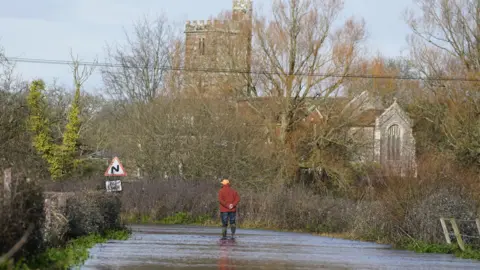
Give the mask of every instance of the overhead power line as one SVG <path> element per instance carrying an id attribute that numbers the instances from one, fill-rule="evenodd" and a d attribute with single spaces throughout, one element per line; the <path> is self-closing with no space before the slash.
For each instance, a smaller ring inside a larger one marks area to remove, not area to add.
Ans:
<path id="1" fill-rule="evenodd" d="M 455 77 L 431 77 L 425 78 L 409 76 L 370 75 L 364 74 L 337 74 L 315 73 L 308 74 L 306 73 L 296 73 L 295 76 L 324 77 L 347 78 L 380 79 L 411 80 L 447 81 L 476 82 L 480 82 L 480 79 Z M 208 73 L 227 73 L 244 74 L 267 75 L 280 75 L 278 72 L 255 70 L 250 71 L 244 70 L 210 68 L 189 68 L 183 67 L 161 66 L 157 69 L 168 71 L 203 72 Z M 75 61 L 44 59 L 12 57 L 6 57 L 7 61 L 11 62 L 44 64 L 59 65 L 73 65 Z M 124 68 L 139 68 L 136 66 L 119 64 L 96 62 L 92 62 L 78 61 L 78 64 L 84 66 L 101 67 Z M 282 76 L 287 74 L 281 74 Z"/>

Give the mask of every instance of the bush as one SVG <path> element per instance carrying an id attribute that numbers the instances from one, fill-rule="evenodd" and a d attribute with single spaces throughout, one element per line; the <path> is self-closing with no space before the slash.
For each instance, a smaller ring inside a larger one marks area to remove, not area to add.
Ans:
<path id="1" fill-rule="evenodd" d="M 98 198 L 98 202 L 102 217 L 103 217 L 103 221 L 101 224 L 101 232 L 105 231 L 123 229 L 124 226 L 121 220 L 121 212 L 122 206 L 121 201 L 118 195 L 114 194 L 107 194 L 99 194 L 97 198 Z"/>
<path id="2" fill-rule="evenodd" d="M 474 222 L 464 222 L 467 220 L 475 220 L 476 216 L 477 203 L 463 190 L 455 185 L 448 187 L 443 187 L 436 189 L 430 194 L 416 203 L 408 213 L 405 220 L 405 227 L 411 236 L 418 240 L 430 243 L 444 244 L 445 240 L 439 219 L 442 217 L 447 218 L 456 218 L 463 235 L 478 235 L 478 231 Z M 473 239 L 465 238 L 467 243 Z"/>
<path id="3" fill-rule="evenodd" d="M 87 250 L 95 243 L 107 240 L 112 237 L 124 239 L 128 232 L 121 222 L 120 217 L 121 206 L 120 199 L 114 194 L 107 194 L 100 192 L 80 192 L 75 194 L 57 193 L 44 193 L 40 186 L 32 182 L 17 180 L 17 184 L 12 188 L 14 196 L 8 204 L 1 200 L 0 211 L 0 255 L 8 251 L 21 237 L 30 223 L 36 224 L 34 230 L 21 250 L 14 255 L 13 260 L 0 265 L 0 269 L 10 269 L 8 265 L 29 266 L 41 265 L 43 269 L 67 269 L 67 266 L 84 260 L 88 254 Z M 44 205 L 44 196 L 48 199 L 49 203 Z M 65 206 L 60 202 L 66 199 Z"/>
<path id="4" fill-rule="evenodd" d="M 241 198 L 241 202 L 237 210 L 237 222 L 242 226 L 263 227 L 294 230 L 306 230 L 317 233 L 326 232 L 344 232 L 348 230 L 355 211 L 355 202 L 344 198 L 328 197 L 317 195 L 305 188 L 280 188 L 267 191 L 257 191 L 242 189 L 238 190 Z M 187 223 L 197 223 L 206 222 L 209 218 L 219 223 L 219 208 L 217 198 L 217 193 L 220 187 L 214 183 L 173 179 L 168 179 L 164 181 L 148 181 L 134 183 L 125 188 L 122 198 L 124 209 L 131 222 L 159 222 L 172 224 Z M 144 198 L 140 201 L 136 198 Z"/>
<path id="5" fill-rule="evenodd" d="M 392 214 L 383 202 L 379 201 L 366 201 L 358 203 L 356 209 L 351 230 L 353 234 L 365 240 L 381 242 L 395 237 L 392 234 L 396 231 Z"/>
<path id="6" fill-rule="evenodd" d="M 351 217 L 353 213 L 355 203 L 347 199 L 329 196 L 325 197 L 315 194 L 309 190 L 303 188 L 285 189 L 278 193 L 274 192 L 269 195 L 275 199 L 267 201 L 271 204 L 267 205 L 270 215 L 267 222 L 274 226 L 281 229 L 296 230 L 307 230 L 311 232 L 320 233 L 330 232 L 333 233 L 339 233 L 347 231 L 350 226 Z"/>
<path id="7" fill-rule="evenodd" d="M 4 254 L 17 243 L 27 230 L 31 223 L 35 227 L 29 236 L 25 245 L 15 254 L 14 259 L 22 257 L 34 255 L 43 251 L 45 247 L 43 239 L 44 212 L 43 203 L 44 200 L 41 186 L 34 181 L 29 181 L 21 174 L 14 171 L 12 177 L 11 198 L 8 200 L 6 195 L 1 189 L 0 196 L 0 254 Z"/>
<path id="8" fill-rule="evenodd" d="M 69 229 L 67 233 L 68 238 L 74 238 L 88 235 L 101 233 L 107 230 L 120 229 L 124 229 L 120 219 L 121 204 L 119 199 L 116 194 L 106 194 L 102 192 L 83 192 L 75 195 L 67 200 L 67 204 L 66 215 L 69 222 Z"/>
<path id="9" fill-rule="evenodd" d="M 74 238 L 88 235 L 94 233 L 99 233 L 103 219 L 101 213 L 100 209 L 93 193 L 83 193 L 70 198 L 67 200 L 67 204 L 66 215 L 69 222 L 69 229 L 67 233 L 68 238 Z"/>
<path id="10" fill-rule="evenodd" d="M 172 178 L 167 180 L 151 181 L 144 181 L 125 184 L 124 191 L 121 195 L 122 204 L 124 213 L 128 215 L 130 222 L 158 221 L 175 215 L 181 212 L 186 213 L 194 217 L 201 216 L 208 216 L 212 218 L 216 217 L 218 213 L 217 194 L 219 186 L 213 182 L 177 179 Z"/>

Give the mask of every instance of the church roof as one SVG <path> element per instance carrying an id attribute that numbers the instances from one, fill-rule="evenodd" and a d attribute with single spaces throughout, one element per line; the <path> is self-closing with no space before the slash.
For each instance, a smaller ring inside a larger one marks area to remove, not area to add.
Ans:
<path id="1" fill-rule="evenodd" d="M 304 116 L 300 116 L 316 122 L 321 121 L 322 118 L 330 118 L 338 116 L 345 113 L 345 109 L 352 99 L 347 97 L 332 97 L 330 98 L 307 98 L 305 102 L 300 108 L 299 113 L 304 113 Z M 251 113 L 260 113 L 258 116 L 276 120 L 279 121 L 278 115 L 281 110 L 280 98 L 276 97 L 258 97 L 254 98 L 243 99 L 238 101 L 238 105 L 239 111 L 245 113 L 248 111 Z M 357 114 L 352 114 L 353 119 L 352 126 L 358 127 L 375 126 L 375 120 L 386 110 L 377 108 L 368 108 Z"/>
<path id="2" fill-rule="evenodd" d="M 353 121 L 352 125 L 356 127 L 362 127 L 375 126 L 375 122 L 378 117 L 384 113 L 384 110 L 378 109 L 371 109 L 364 111 Z"/>

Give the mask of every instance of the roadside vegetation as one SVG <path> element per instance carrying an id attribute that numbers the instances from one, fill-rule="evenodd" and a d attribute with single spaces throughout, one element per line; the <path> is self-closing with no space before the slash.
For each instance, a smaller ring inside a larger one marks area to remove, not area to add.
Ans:
<path id="1" fill-rule="evenodd" d="M 76 238 L 69 241 L 63 247 L 49 248 L 44 252 L 29 258 L 29 259 L 22 258 L 15 263 L 8 264 L 0 265 L 0 269 L 16 269 L 23 270 L 50 269 L 67 270 L 81 266 L 89 257 L 89 249 L 98 244 L 104 243 L 110 240 L 126 240 L 129 238 L 130 234 L 128 230 L 118 230 L 116 231 L 107 231 L 103 234 L 96 234 L 96 233 Z"/>
<path id="2" fill-rule="evenodd" d="M 27 181 L 18 170 L 13 170 L 12 181 L 12 197 L 0 199 L 0 244 L 2 256 L 0 256 L 0 269 L 69 269 L 73 266 L 80 264 L 88 257 L 88 249 L 98 243 L 102 243 L 110 239 L 124 240 L 129 237 L 130 231 L 120 220 L 121 203 L 118 197 L 97 192 L 81 191 L 65 197 L 65 206 L 58 205 L 62 198 L 49 197 L 48 193 L 43 193 L 43 187 L 34 181 Z"/>
<path id="3" fill-rule="evenodd" d="M 129 237 L 130 232 L 120 219 L 120 213 L 121 207 L 119 199 L 113 195 L 105 195 L 101 193 L 84 192 L 78 192 L 66 198 L 65 206 L 59 206 L 60 199 L 56 200 L 45 196 L 41 187 L 35 182 L 25 180 L 15 171 L 12 188 L 14 191 L 11 198 L 3 198 L 0 202 L 1 253 L 5 255 L 0 256 L 0 269 L 69 269 L 73 266 L 80 264 L 88 257 L 88 249 L 98 243 L 102 243 L 110 239 L 124 240 Z M 56 203 L 46 203 L 47 208 L 43 207 L 46 198 Z"/>
<path id="4" fill-rule="evenodd" d="M 40 264 L 56 264 L 59 268 L 84 261 L 87 247 L 111 237 L 125 238 L 105 233 L 124 229 L 124 223 L 192 224 L 219 225 L 217 194 L 221 177 L 229 177 L 241 196 L 238 218 L 240 228 L 262 228 L 300 231 L 389 244 L 414 251 L 447 253 L 466 258 L 480 259 L 477 238 L 465 238 L 468 250 L 462 253 L 455 245 L 446 246 L 439 217 L 457 218 L 462 234 L 480 237 L 475 224 L 480 204 L 480 108 L 478 26 L 480 3 L 473 2 L 418 0 L 419 12 L 405 12 L 405 20 L 412 30 L 409 40 L 410 55 L 392 60 L 369 52 L 365 42 L 367 30 L 362 18 L 352 18 L 340 25 L 336 19 L 343 7 L 342 0 L 281 1 L 271 9 L 273 21 L 255 15 L 251 34 L 255 37 L 251 49 L 256 70 L 273 72 L 234 72 L 243 68 L 233 47 L 239 40 L 216 38 L 222 45 L 221 69 L 234 69 L 229 75 L 200 71 L 213 66 L 198 66 L 196 73 L 182 68 L 185 47 L 183 33 L 177 32 L 166 18 L 138 21 L 123 41 L 107 46 L 107 64 L 99 66 L 105 89 L 101 96 L 83 88 L 83 83 L 93 71 L 72 57 L 73 87 L 60 86 L 53 82 L 22 80 L 0 50 L 0 169 L 13 168 L 17 186 L 7 204 L 0 206 L 0 254 L 6 254 L 32 225 L 27 242 L 9 258 L 15 263 L 24 259 Z M 415 176 L 395 177 L 377 164 L 350 162 L 362 155 L 368 142 L 350 136 L 349 126 L 355 119 L 343 106 L 364 90 L 375 96 L 387 107 L 396 100 L 413 121 L 417 166 Z M 76 192 L 67 202 L 61 215 L 53 215 L 60 230 L 45 241 L 44 224 L 48 219 L 43 210 L 43 191 Z M 103 194 L 106 164 L 115 154 L 120 158 L 129 176 L 123 179 L 123 192 L 112 196 Z M 314 103 L 325 119 L 312 130 L 305 126 L 304 121 Z M 206 78 L 213 86 L 200 90 L 197 77 Z M 224 12 L 218 18 L 230 18 L 232 14 Z M 338 99 L 332 98 L 341 91 L 344 95 Z M 237 113 L 246 108 L 253 113 Z"/>
<path id="5" fill-rule="evenodd" d="M 72 94 L 58 89 L 47 92 L 45 83 L 39 80 L 24 84 L 15 77 L 11 63 L 5 62 L 0 50 L 0 86 L 0 220 L 0 269 L 65 269 L 83 262 L 88 256 L 88 249 L 95 244 L 111 239 L 125 239 L 130 233 L 120 218 L 121 208 L 121 200 L 114 194 L 106 194 L 103 190 L 79 188 L 73 193 L 52 193 L 54 185 L 67 177 L 80 179 L 92 169 L 98 166 L 98 162 L 87 160 L 82 156 L 82 144 L 78 136 L 85 123 L 85 111 L 89 107 L 81 106 L 88 98 L 80 95 L 81 76 L 75 75 L 77 89 Z M 74 72 L 80 70 L 75 63 Z"/>

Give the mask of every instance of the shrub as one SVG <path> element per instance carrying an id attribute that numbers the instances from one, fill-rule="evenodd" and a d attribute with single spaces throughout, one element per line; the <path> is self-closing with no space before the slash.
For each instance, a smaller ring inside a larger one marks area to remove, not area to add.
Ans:
<path id="1" fill-rule="evenodd" d="M 83 193 L 72 197 L 67 200 L 67 204 L 66 215 L 69 222 L 69 229 L 67 233 L 68 238 L 74 238 L 100 232 L 102 220 L 102 217 L 100 209 L 93 193 Z"/>
<path id="2" fill-rule="evenodd" d="M 123 229 L 123 226 L 120 220 L 121 203 L 116 194 L 105 194 L 101 192 L 81 192 L 68 199 L 67 206 L 66 215 L 69 221 L 69 229 L 67 233 L 68 238 L 74 238 L 91 234 L 102 233 L 106 230 Z"/>
<path id="3" fill-rule="evenodd" d="M 247 226 L 264 227 L 295 230 L 306 230 L 319 233 L 324 232 L 344 232 L 349 229 L 355 210 L 355 202 L 344 198 L 320 196 L 305 188 L 269 188 L 268 191 L 256 191 L 245 189 L 238 189 L 241 198 L 241 202 L 237 210 L 237 221 L 240 226 Z M 172 224 L 187 223 L 201 223 L 211 219 L 219 222 L 219 208 L 217 200 L 217 192 L 220 187 L 213 183 L 175 179 L 168 179 L 164 181 L 151 181 L 139 182 L 126 186 L 122 197 L 124 210 L 129 216 L 131 222 L 159 222 Z M 136 198 L 144 198 L 140 201 Z"/>
<path id="4" fill-rule="evenodd" d="M 121 201 L 118 195 L 114 194 L 99 194 L 97 198 L 98 198 L 98 202 L 101 214 L 103 218 L 100 229 L 102 232 L 112 230 L 122 229 L 124 227 L 121 220 L 121 210 L 122 208 Z"/>
<path id="5" fill-rule="evenodd" d="M 405 221 L 405 227 L 409 234 L 416 239 L 429 243 L 436 243 L 441 244 L 445 243 L 443 232 L 439 219 L 442 217 L 447 218 L 456 218 L 461 230 L 462 234 L 469 235 L 473 235 L 477 236 L 478 232 L 474 222 L 464 222 L 467 220 L 475 220 L 477 204 L 466 192 L 457 186 L 451 185 L 452 186 L 441 187 L 434 190 L 424 198 L 418 201 L 408 212 Z M 466 243 L 473 239 L 465 238 Z"/>
<path id="6" fill-rule="evenodd" d="M 380 242 L 393 237 L 392 235 L 395 230 L 393 215 L 382 201 L 364 201 L 359 203 L 358 202 L 354 216 L 351 230 L 353 234 L 365 240 L 376 241 Z"/>
<path id="7" fill-rule="evenodd" d="M 34 181 L 29 181 L 21 174 L 14 171 L 12 177 L 11 196 L 9 200 L 4 192 L 0 189 L 0 254 L 4 254 L 17 243 L 27 230 L 30 224 L 33 224 L 34 228 L 30 234 L 25 245 L 15 254 L 14 259 L 27 256 L 31 256 L 44 250 L 43 233 L 44 215 L 43 200 L 44 200 L 41 186 Z"/>
<path id="8" fill-rule="evenodd" d="M 317 233 L 331 232 L 334 233 L 344 232 L 349 229 L 351 217 L 353 212 L 355 203 L 347 199 L 329 196 L 324 197 L 319 195 L 315 195 L 312 191 L 302 188 L 296 188 L 292 189 L 287 189 L 279 193 L 270 193 L 274 199 L 269 201 L 272 205 L 266 205 L 272 215 L 266 217 L 269 219 L 268 223 L 272 224 L 276 227 L 283 229 L 296 230 L 306 230 Z"/>
<path id="9" fill-rule="evenodd" d="M 218 210 L 217 198 L 218 184 L 216 188 L 214 183 L 205 181 L 199 181 L 170 178 L 166 180 L 152 181 L 144 181 L 126 184 L 124 188 L 124 192 L 121 195 L 122 204 L 124 212 L 128 215 L 131 222 L 145 221 L 145 217 L 151 221 L 159 221 L 165 218 L 173 216 L 178 213 L 183 212 L 195 217 L 200 216 L 205 216 L 216 217 Z M 143 200 L 139 200 L 140 196 Z"/>

